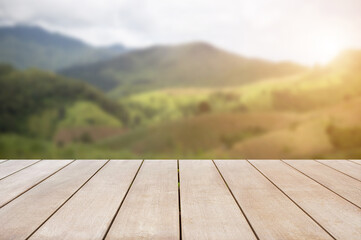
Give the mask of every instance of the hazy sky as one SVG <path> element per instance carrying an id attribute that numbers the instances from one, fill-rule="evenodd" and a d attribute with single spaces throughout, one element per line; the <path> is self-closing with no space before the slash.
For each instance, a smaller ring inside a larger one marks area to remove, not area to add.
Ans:
<path id="1" fill-rule="evenodd" d="M 340 50 L 348 48 L 361 48 L 361 0 L 82 0 L 0 0 L 0 24 L 18 23 L 37 24 L 49 29 L 75 36 L 94 45 L 103 45 L 119 43 L 134 47 L 140 47 L 158 44 L 174 44 L 192 41 L 206 41 L 228 50 L 236 52 L 242 55 L 258 57 L 274 60 L 291 60 L 309 64 L 326 62 L 336 55 Z"/>

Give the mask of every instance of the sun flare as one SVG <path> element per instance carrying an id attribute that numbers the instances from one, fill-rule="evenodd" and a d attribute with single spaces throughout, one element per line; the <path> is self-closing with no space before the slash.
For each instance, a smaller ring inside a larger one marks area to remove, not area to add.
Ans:
<path id="1" fill-rule="evenodd" d="M 319 37 L 315 40 L 317 43 L 315 47 L 317 48 L 316 53 L 315 51 L 315 56 L 311 56 L 317 63 L 322 64 L 326 64 L 331 61 L 339 54 L 344 50 L 346 50 L 344 48 L 345 44 L 343 43 L 342 39 L 337 36 L 333 36 L 331 34 L 327 35 L 324 35 L 320 37 Z"/>

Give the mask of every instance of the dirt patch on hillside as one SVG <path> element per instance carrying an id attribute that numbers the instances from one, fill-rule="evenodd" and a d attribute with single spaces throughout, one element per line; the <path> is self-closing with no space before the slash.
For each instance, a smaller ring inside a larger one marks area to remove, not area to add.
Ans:
<path id="1" fill-rule="evenodd" d="M 58 145 L 64 145 L 71 142 L 80 142 L 87 143 L 94 142 L 105 139 L 111 137 L 118 136 L 124 134 L 127 130 L 123 128 L 112 127 L 100 126 L 92 126 L 88 127 L 81 127 L 65 128 L 58 130 L 54 137 L 54 142 Z"/>

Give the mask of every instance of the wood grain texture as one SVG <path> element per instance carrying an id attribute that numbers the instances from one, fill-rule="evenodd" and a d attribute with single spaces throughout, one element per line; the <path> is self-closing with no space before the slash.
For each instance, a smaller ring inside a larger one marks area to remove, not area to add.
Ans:
<path id="1" fill-rule="evenodd" d="M 179 222 L 178 199 L 178 188 L 177 165 L 176 160 L 161 161 L 151 160 L 146 160 L 143 164 L 113 224 L 110 229 L 106 239 L 125 239 L 129 240 L 134 239 L 155 239 L 160 240 L 165 239 L 169 239 L 179 240 Z"/>
<path id="2" fill-rule="evenodd" d="M 337 239 L 361 239 L 361 209 L 353 205 L 301 173 L 282 162 L 278 160 L 252 160 L 251 163 L 255 166 L 273 182 L 323 227 Z"/>
<path id="3" fill-rule="evenodd" d="M 361 181 L 361 165 L 358 165 L 346 160 L 318 160 L 318 162 L 322 163 L 328 166 L 346 174 L 360 181 Z"/>
<path id="4" fill-rule="evenodd" d="M 34 234 L 30 239 L 59 239 L 63 240 L 68 239 L 86 240 L 91 239 L 102 239 L 127 190 L 140 165 L 141 161 L 137 160 L 113 160 L 108 163 L 92 178 L 61 208 L 40 228 Z"/>
<path id="5" fill-rule="evenodd" d="M 96 160 L 84 160 L 80 161 L 76 161 L 66 167 L 21 196 L 0 209 L 0 231 L 1 235 L 0 239 L 25 239 L 39 227 L 52 214 L 104 164 L 106 161 Z"/>
<path id="6" fill-rule="evenodd" d="M 0 165 L 0 180 L 6 177 L 7 176 L 12 174 L 39 161 L 40 160 L 9 160 Z"/>
<path id="7" fill-rule="evenodd" d="M 217 170 L 212 161 L 208 160 L 180 160 L 180 186 L 181 208 L 182 232 L 182 239 L 185 240 L 193 239 L 197 240 L 210 239 L 218 240 L 247 239 L 256 239 L 250 227 Z"/>
<path id="8" fill-rule="evenodd" d="M 337 171 L 312 160 L 299 160 L 295 161 L 291 160 L 284 161 L 302 172 L 328 188 L 352 202 L 361 208 L 361 182 L 350 177 Z"/>
<path id="9" fill-rule="evenodd" d="M 69 160 L 42 160 L 42 161 L 29 167 L 6 178 L 0 181 L 0 207 L 4 206 L 7 203 L 22 193 L 40 182 L 44 179 L 73 161 Z"/>
<path id="10" fill-rule="evenodd" d="M 319 226 L 296 205 L 250 164 L 246 161 L 236 160 L 219 160 L 215 162 L 236 198 L 255 230 L 260 239 L 274 240 L 285 239 L 331 239 L 333 238 Z"/>

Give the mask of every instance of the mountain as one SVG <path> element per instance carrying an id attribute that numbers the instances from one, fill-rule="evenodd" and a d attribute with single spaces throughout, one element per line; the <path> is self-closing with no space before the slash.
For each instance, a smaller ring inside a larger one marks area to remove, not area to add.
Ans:
<path id="1" fill-rule="evenodd" d="M 201 91 L 197 89 L 168 89 L 136 94 L 122 99 L 127 110 L 132 111 L 130 122 L 145 126 L 104 141 L 101 145 L 112 151 L 124 148 L 137 154 L 136 158 L 202 158 L 235 159 L 239 158 L 262 159 L 314 159 L 325 158 L 358 159 L 361 155 L 361 72 L 360 64 L 361 50 L 351 50 L 342 53 L 327 65 L 323 67 L 317 67 L 305 73 L 280 80 L 262 81 L 233 88 L 221 89 L 214 88 Z"/>
<path id="2" fill-rule="evenodd" d="M 257 59 L 251 59 L 243 57 L 224 51 L 205 43 L 200 43 L 196 42 L 177 46 L 157 46 L 129 52 L 112 59 L 97 63 L 73 67 L 60 72 L 64 75 L 80 79 L 92 84 L 103 90 L 112 91 L 112 95 L 121 96 L 132 93 L 164 88 L 179 87 L 212 87 L 235 86 L 267 78 L 280 77 L 299 73 L 305 70 L 305 68 L 296 64 L 284 62 L 282 63 L 275 63 Z"/>
<path id="3" fill-rule="evenodd" d="M 61 34 L 49 32 L 39 27 L 20 25 L 18 26 L 10 26 L 0 27 L 0 62 L 12 64 L 14 66 L 22 69 L 32 67 L 48 70 L 58 70 L 72 66 L 96 62 L 102 60 L 108 59 L 126 51 L 125 46 L 117 45 L 106 47 L 96 48 L 88 45 L 81 41 Z"/>
<path id="4" fill-rule="evenodd" d="M 84 82 L 63 77 L 56 74 L 32 69 L 23 71 L 19 71 L 7 66 L 0 66 L 0 158 L 70 159 L 149 158 L 221 158 L 287 159 L 308 158 L 317 159 L 326 158 L 355 159 L 361 157 L 361 72 L 359 67 L 361 52 L 357 50 L 351 50 L 342 53 L 328 65 L 316 67 L 297 75 L 256 82 L 237 87 L 221 88 L 181 88 L 173 82 L 174 87 L 148 92 L 143 92 L 122 98 L 120 102 L 112 102 L 105 94 Z"/>

